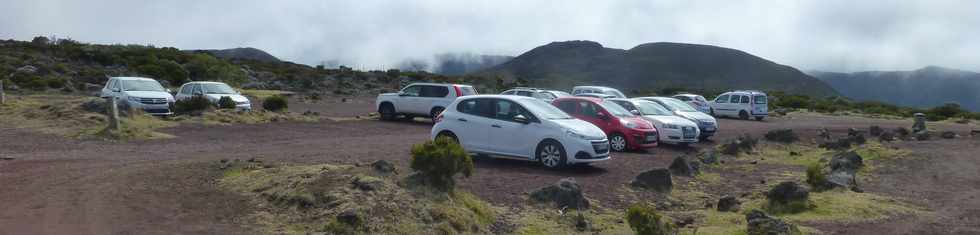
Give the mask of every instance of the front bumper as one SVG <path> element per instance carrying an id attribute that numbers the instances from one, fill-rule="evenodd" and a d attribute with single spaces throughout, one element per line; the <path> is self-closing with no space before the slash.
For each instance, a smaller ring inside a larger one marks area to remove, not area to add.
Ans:
<path id="1" fill-rule="evenodd" d="M 634 150 L 641 149 L 652 148 L 658 146 L 660 138 L 658 131 L 654 130 L 634 130 L 626 134 L 629 143 L 630 149 Z"/>
<path id="2" fill-rule="evenodd" d="M 604 139 L 600 140 L 575 140 L 565 144 L 566 152 L 569 153 L 568 163 L 588 163 L 609 160 L 610 158 L 609 154 L 610 148 L 608 139 Z"/>
<path id="3" fill-rule="evenodd" d="M 235 109 L 238 110 L 251 111 L 252 109 L 252 107 L 250 103 L 245 103 L 241 104 L 237 104 Z"/>
<path id="4" fill-rule="evenodd" d="M 699 136 L 703 137 L 708 136 L 712 136 L 717 132 L 718 128 L 717 124 L 714 122 L 710 122 L 698 121 L 698 127 L 700 132 Z"/>
<path id="5" fill-rule="evenodd" d="M 681 127 L 677 129 L 670 129 L 664 128 L 658 129 L 660 132 L 660 142 L 671 143 L 697 143 L 700 132 L 697 127 L 689 126 L 685 127 Z"/>
<path id="6" fill-rule="evenodd" d="M 140 102 L 126 101 L 130 108 L 137 109 L 141 110 L 148 114 L 156 116 L 168 116 L 173 114 L 170 103 L 166 101 L 162 103 L 158 102 L 146 103 Z"/>

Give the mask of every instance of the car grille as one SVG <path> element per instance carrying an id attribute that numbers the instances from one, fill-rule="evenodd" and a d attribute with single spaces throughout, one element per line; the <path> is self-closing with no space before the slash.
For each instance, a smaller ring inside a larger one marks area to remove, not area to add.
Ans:
<path id="1" fill-rule="evenodd" d="M 167 103 L 167 99 L 165 98 L 140 98 L 140 103 L 147 104 L 165 104 Z"/>
<path id="2" fill-rule="evenodd" d="M 609 150 L 609 142 L 607 141 L 594 141 L 591 143 L 596 154 L 604 154 L 608 152 Z"/>
<path id="3" fill-rule="evenodd" d="M 144 109 L 144 112 L 152 114 L 163 114 L 170 113 L 170 110 L 168 109 Z"/>
<path id="4" fill-rule="evenodd" d="M 641 137 L 643 137 L 642 142 L 643 144 L 647 144 L 654 143 L 658 142 L 659 138 L 658 133 L 656 132 L 647 132 Z"/>
<path id="5" fill-rule="evenodd" d="M 683 137 L 683 138 L 688 139 L 696 138 L 696 129 L 693 127 L 682 127 Z"/>

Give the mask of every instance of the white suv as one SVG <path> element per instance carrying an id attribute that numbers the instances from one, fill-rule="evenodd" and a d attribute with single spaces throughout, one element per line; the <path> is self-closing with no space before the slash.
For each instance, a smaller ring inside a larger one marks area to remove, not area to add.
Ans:
<path id="1" fill-rule="evenodd" d="M 610 95 L 616 98 L 627 98 L 623 93 L 618 90 L 614 88 L 607 87 L 601 86 L 574 86 L 572 93 L 574 95 L 579 95 L 589 93 L 596 93 Z"/>
<path id="2" fill-rule="evenodd" d="M 636 115 L 640 115 L 644 119 L 654 124 L 659 133 L 660 142 L 664 143 L 682 145 L 682 146 L 698 142 L 700 134 L 698 124 L 687 119 L 676 116 L 666 108 L 657 103 L 648 100 L 615 98 L 608 100 L 613 102 L 632 112 Z"/>
<path id="3" fill-rule="evenodd" d="M 149 78 L 135 77 L 110 77 L 102 91 L 100 96 L 104 98 L 110 97 L 114 97 L 120 101 L 119 105 L 126 109 L 131 108 L 136 109 L 140 109 L 149 114 L 161 116 L 172 115 L 171 106 L 175 101 L 169 90 L 164 88 L 158 81 Z"/>
<path id="4" fill-rule="evenodd" d="M 531 161 L 537 161 L 549 168 L 560 168 L 573 164 L 586 164 L 610 159 L 609 152 L 609 142 L 604 132 L 593 124 L 577 119 L 548 103 L 538 99 L 528 97 L 499 95 L 477 95 L 457 99 L 448 109 L 435 119 L 436 123 L 431 130 L 432 139 L 445 137 L 452 138 L 462 145 L 467 152 L 479 154 L 493 155 L 498 157 Z"/>
<path id="5" fill-rule="evenodd" d="M 736 117 L 747 120 L 753 118 L 760 121 L 768 116 L 768 99 L 765 93 L 758 91 L 733 91 L 721 94 L 713 101 L 708 104 L 711 106 L 710 114 L 717 116 L 723 116 Z"/>
<path id="6" fill-rule="evenodd" d="M 393 120 L 399 115 L 403 115 L 408 119 L 416 116 L 435 117 L 457 98 L 469 95 L 476 95 L 477 93 L 473 87 L 469 85 L 426 83 L 414 83 L 404 87 L 399 93 L 386 93 L 378 95 L 376 102 L 376 107 L 382 120 Z"/>
<path id="7" fill-rule="evenodd" d="M 237 110 L 242 110 L 251 111 L 252 109 L 251 104 L 247 97 L 244 96 L 226 84 L 219 82 L 190 82 L 181 86 L 175 98 L 178 100 L 182 100 L 189 99 L 195 96 L 204 96 L 213 104 L 217 105 L 221 97 L 229 97 L 235 104 Z"/>

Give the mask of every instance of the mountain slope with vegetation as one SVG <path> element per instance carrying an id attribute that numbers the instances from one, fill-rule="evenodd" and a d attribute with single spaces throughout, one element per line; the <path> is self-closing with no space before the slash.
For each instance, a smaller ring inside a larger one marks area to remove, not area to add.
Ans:
<path id="1" fill-rule="evenodd" d="M 885 102 L 897 105 L 923 108 L 937 106 L 950 102 L 956 103 L 965 108 L 975 112 L 980 111 L 980 73 L 932 66 L 912 71 L 874 71 L 850 73 L 839 73 L 814 71 L 809 73 L 829 84 L 845 96 L 860 101 L 876 101 Z"/>
<path id="2" fill-rule="evenodd" d="M 244 48 L 238 48 L 215 50 L 192 50 L 191 52 L 207 53 L 219 58 L 226 59 L 241 59 L 254 60 L 268 62 L 281 62 L 281 60 L 274 56 L 262 50 L 249 47 Z"/>
<path id="3" fill-rule="evenodd" d="M 697 91 L 716 91 L 736 89 L 748 89 L 771 90 L 814 96 L 830 96 L 838 94 L 835 90 L 826 84 L 789 66 L 778 64 L 744 52 L 732 49 L 705 45 L 673 43 L 664 42 L 643 44 L 628 50 L 607 48 L 598 43 L 589 41 L 555 42 L 535 48 L 505 63 L 477 73 L 483 75 L 526 80 L 536 85 L 551 86 L 562 88 L 583 84 L 602 84 L 625 89 L 627 93 L 641 93 L 645 90 L 659 90 L 667 88 L 678 88 Z"/>

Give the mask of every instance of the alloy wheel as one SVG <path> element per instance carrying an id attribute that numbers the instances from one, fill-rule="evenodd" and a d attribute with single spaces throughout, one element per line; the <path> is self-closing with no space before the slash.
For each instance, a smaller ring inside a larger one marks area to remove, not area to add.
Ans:
<path id="1" fill-rule="evenodd" d="M 544 146 L 539 154 L 541 158 L 541 162 L 546 166 L 552 168 L 558 166 L 560 162 L 561 154 L 560 150 L 553 144 L 549 144 Z"/>
<path id="2" fill-rule="evenodd" d="M 613 150 L 618 151 L 624 151 L 626 148 L 627 143 L 626 142 L 625 138 L 621 135 L 614 135 L 610 140 L 610 144 Z"/>

